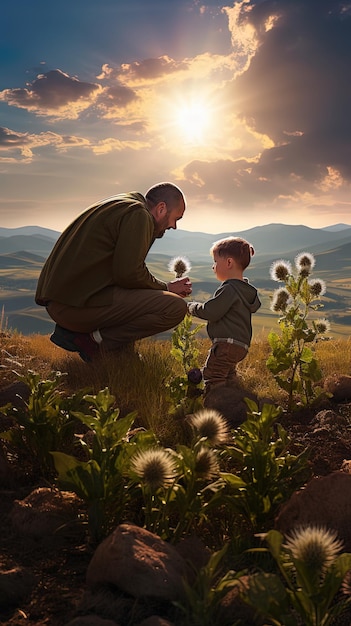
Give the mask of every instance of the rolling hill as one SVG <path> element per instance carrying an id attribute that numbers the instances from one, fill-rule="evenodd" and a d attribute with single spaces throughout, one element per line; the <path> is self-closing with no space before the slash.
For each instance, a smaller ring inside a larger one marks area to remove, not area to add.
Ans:
<path id="1" fill-rule="evenodd" d="M 232 234 L 245 238 L 256 248 L 253 261 L 247 272 L 248 279 L 259 289 L 263 305 L 258 314 L 254 316 L 254 328 L 267 330 L 276 324 L 277 316 L 270 311 L 270 296 L 278 284 L 272 281 L 269 274 L 270 265 L 275 260 L 283 258 L 292 262 L 299 252 L 308 251 L 314 254 L 316 261 L 314 275 L 326 281 L 327 293 L 323 300 L 325 313 L 331 321 L 333 334 L 348 336 L 351 319 L 351 225 L 339 224 L 321 229 L 314 229 L 300 225 L 269 224 Z M 35 305 L 34 296 L 37 280 L 42 266 L 59 236 L 60 232 L 35 226 L 28 226 L 15 229 L 0 228 L 0 307 L 3 308 L 8 327 L 25 334 L 36 332 L 46 334 L 52 331 L 53 323 L 42 308 Z M 156 240 L 149 253 L 147 262 L 152 272 L 164 280 L 173 280 L 167 266 L 173 256 L 183 255 L 188 257 L 192 266 L 190 274 L 193 284 L 193 299 L 203 300 L 212 294 L 218 284 L 212 270 L 212 261 L 209 252 L 213 242 L 232 233 L 208 234 L 209 233 L 170 230 L 164 238 Z"/>

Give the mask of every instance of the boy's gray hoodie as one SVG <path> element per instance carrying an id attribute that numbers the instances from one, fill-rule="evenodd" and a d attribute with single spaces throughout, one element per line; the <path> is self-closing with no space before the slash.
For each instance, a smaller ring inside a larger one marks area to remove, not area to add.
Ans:
<path id="1" fill-rule="evenodd" d="M 236 279 L 228 279 L 221 284 L 210 299 L 203 303 L 193 302 L 189 303 L 188 308 L 190 314 L 202 319 L 207 320 L 207 331 L 210 338 L 231 338 L 241 342 L 249 346 L 252 338 L 252 331 L 251 316 L 259 309 L 261 305 L 256 288 L 245 278 L 244 280 Z"/>

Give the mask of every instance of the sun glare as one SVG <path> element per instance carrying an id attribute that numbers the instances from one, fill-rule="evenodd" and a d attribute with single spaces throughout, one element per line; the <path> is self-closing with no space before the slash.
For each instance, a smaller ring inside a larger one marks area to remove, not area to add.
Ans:
<path id="1" fill-rule="evenodd" d="M 207 105 L 199 102 L 192 102 L 180 106 L 175 116 L 175 125 L 178 132 L 182 134 L 183 139 L 191 143 L 200 143 L 205 140 L 207 130 L 211 121 L 211 113 Z"/>

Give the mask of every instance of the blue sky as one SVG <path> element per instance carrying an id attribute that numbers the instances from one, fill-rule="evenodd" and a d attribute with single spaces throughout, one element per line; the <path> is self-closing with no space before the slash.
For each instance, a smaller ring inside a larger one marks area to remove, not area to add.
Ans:
<path id="1" fill-rule="evenodd" d="M 0 28 L 0 204 L 1 226 L 12 227 L 35 224 L 61 231 L 75 216 L 95 201 L 125 191 L 145 191 L 158 181 L 170 180 L 182 187 L 189 206 L 180 228 L 217 233 L 227 231 L 235 233 L 254 226 L 274 222 L 321 227 L 338 222 L 351 223 L 350 181 L 351 177 L 351 0 L 243 0 L 231 3 L 172 0 L 61 0 L 58 4 L 41 0 L 4 0 Z"/>

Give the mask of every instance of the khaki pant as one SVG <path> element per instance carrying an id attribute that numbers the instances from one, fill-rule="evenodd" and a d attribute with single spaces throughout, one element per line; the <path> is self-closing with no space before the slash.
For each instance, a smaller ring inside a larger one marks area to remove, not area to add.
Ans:
<path id="1" fill-rule="evenodd" d="M 167 291 L 147 289 L 123 289 L 119 287 L 111 287 L 113 294 L 113 300 L 111 304 L 97 307 L 74 307 L 51 301 L 47 306 L 47 310 L 51 318 L 59 325 L 69 330 L 78 332 L 89 333 L 98 329 L 103 339 L 103 345 L 108 350 L 118 349 L 121 345 L 166 331 L 178 325 L 184 317 L 187 311 L 186 302 L 179 296 Z"/>
<path id="2" fill-rule="evenodd" d="M 211 387 L 220 383 L 229 382 L 236 379 L 236 367 L 237 363 L 244 359 L 247 353 L 247 349 L 239 345 L 223 342 L 215 342 L 210 349 L 203 370 L 203 377 L 205 384 L 205 391 L 207 394 Z"/>

